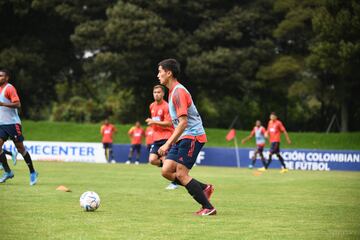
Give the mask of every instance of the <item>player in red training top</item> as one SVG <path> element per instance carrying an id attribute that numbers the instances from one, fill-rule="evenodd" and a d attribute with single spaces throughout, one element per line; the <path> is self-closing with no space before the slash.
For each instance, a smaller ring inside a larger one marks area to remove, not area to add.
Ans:
<path id="1" fill-rule="evenodd" d="M 154 141 L 153 138 L 154 131 L 152 127 L 153 126 L 148 126 L 145 131 L 145 139 L 147 150 L 150 152 L 151 147 Z"/>
<path id="2" fill-rule="evenodd" d="M 251 139 L 251 138 L 255 136 L 256 145 L 257 147 L 255 152 L 252 158 L 252 162 L 249 166 L 250 169 L 252 169 L 256 162 L 257 154 L 259 154 L 262 162 L 263 166 L 266 167 L 266 164 L 265 159 L 263 155 L 263 151 L 265 144 L 266 141 L 265 136 L 266 131 L 264 127 L 261 125 L 261 121 L 259 120 L 257 120 L 253 129 L 249 136 L 248 136 L 242 140 L 242 144 Z"/>
<path id="3" fill-rule="evenodd" d="M 185 187 L 190 195 L 201 205 L 201 209 L 194 214 L 199 216 L 204 216 L 215 215 L 217 211 L 209 201 L 214 189 L 212 185 L 203 183 L 188 175 L 195 162 L 198 155 L 207 140 L 205 130 L 203 126 L 202 121 L 190 94 L 186 88 L 177 81 L 180 74 L 180 65 L 176 59 L 167 59 L 162 61 L 158 65 L 158 78 L 161 84 L 166 86 L 169 90 L 169 111 L 174 127 L 174 131 L 167 141 L 159 148 L 158 153 L 162 156 L 167 156 L 162 169 L 162 175 L 166 178 L 179 184 Z"/>
<path id="4" fill-rule="evenodd" d="M 10 84 L 8 82 L 10 78 L 10 74 L 8 70 L 4 69 L 0 69 L 0 161 L 2 164 L 4 171 L 3 177 L 0 179 L 0 183 L 2 183 L 9 179 L 13 178 L 14 174 L 11 170 L 7 162 L 7 159 L 3 150 L 3 143 L 9 139 L 13 141 L 18 151 L 23 157 L 29 169 L 30 173 L 30 185 L 35 185 L 37 182 L 38 173 L 34 169 L 32 160 L 23 143 L 24 137 L 22 133 L 21 122 L 17 109 L 21 107 L 21 104 L 15 88 Z"/>
<path id="5" fill-rule="evenodd" d="M 141 150 L 141 146 L 143 138 L 145 135 L 145 133 L 141 126 L 140 122 L 138 120 L 135 124 L 135 126 L 131 127 L 129 131 L 128 130 L 128 134 L 131 140 L 131 146 L 129 152 L 128 159 L 126 162 L 126 164 L 130 164 L 133 156 L 134 151 L 136 151 L 136 157 L 135 164 L 138 165 L 139 163 L 140 156 Z"/>
<path id="6" fill-rule="evenodd" d="M 150 104 L 150 108 L 151 118 L 146 119 L 147 124 L 153 127 L 154 131 L 153 138 L 154 142 L 151 147 L 150 151 L 149 160 L 150 163 L 156 166 L 161 167 L 163 166 L 163 162 L 166 158 L 164 156 L 160 156 L 158 153 L 159 148 L 165 143 L 172 134 L 174 130 L 169 112 L 169 107 L 167 102 L 163 99 L 165 94 L 163 86 L 159 85 L 155 85 L 153 89 L 153 96 L 155 101 Z M 173 181 L 166 189 L 171 190 L 177 189 L 178 185 Z"/>
<path id="7" fill-rule="evenodd" d="M 284 134 L 289 145 L 290 143 L 291 145 L 291 141 L 287 132 L 284 126 L 281 121 L 277 119 L 277 116 L 275 112 L 270 113 L 270 120 L 268 124 L 267 131 L 265 136 L 269 137 L 269 141 L 271 145 L 270 150 L 268 162 L 265 168 L 261 168 L 257 170 L 262 171 L 266 171 L 271 163 L 273 154 L 276 154 L 282 166 L 282 168 L 281 173 L 285 173 L 289 171 L 288 170 L 285 165 L 284 160 L 280 154 L 280 149 L 281 133 L 285 133 Z"/>
<path id="8" fill-rule="evenodd" d="M 112 124 L 110 124 L 108 119 L 105 119 L 104 124 L 101 126 L 100 131 L 102 138 L 103 147 L 105 151 L 105 156 L 108 163 L 113 162 L 111 163 L 115 163 L 115 160 L 113 156 L 112 143 L 113 145 L 113 138 L 117 131 L 116 127 Z"/>

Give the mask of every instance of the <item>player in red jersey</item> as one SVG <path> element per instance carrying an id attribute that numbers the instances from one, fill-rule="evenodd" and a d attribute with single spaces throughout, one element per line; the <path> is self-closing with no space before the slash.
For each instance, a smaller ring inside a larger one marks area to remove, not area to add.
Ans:
<path id="1" fill-rule="evenodd" d="M 271 144 L 268 162 L 265 168 L 262 168 L 258 170 L 261 171 L 266 171 L 271 163 L 272 161 L 272 156 L 275 154 L 278 158 L 282 166 L 282 168 L 281 173 L 285 173 L 289 171 L 288 170 L 280 153 L 280 149 L 281 133 L 285 133 L 284 134 L 289 145 L 290 143 L 291 145 L 291 141 L 287 132 L 284 126 L 281 121 L 277 119 L 277 116 L 275 112 L 270 113 L 270 120 L 268 124 L 266 135 L 267 136 L 269 137 L 270 144 Z"/>
<path id="2" fill-rule="evenodd" d="M 165 94 L 163 86 L 159 85 L 155 85 L 153 89 L 153 96 L 155 101 L 150 104 L 150 108 L 151 118 L 146 119 L 147 124 L 153 127 L 154 131 L 153 138 L 154 142 L 152 145 L 150 150 L 149 161 L 151 164 L 162 168 L 165 157 L 161 157 L 158 153 L 159 148 L 165 143 L 172 134 L 174 130 L 169 112 L 168 103 L 163 99 Z M 166 189 L 171 190 L 177 189 L 178 185 L 173 181 Z"/>
<path id="3" fill-rule="evenodd" d="M 207 140 L 205 130 L 203 126 L 202 121 L 190 94 L 186 88 L 177 81 L 180 74 L 180 65 L 176 59 L 167 59 L 162 61 L 158 65 L 158 78 L 161 84 L 166 86 L 169 90 L 169 111 L 174 127 L 174 131 L 165 144 L 159 148 L 158 153 L 162 156 L 167 156 L 162 169 L 162 175 L 166 178 L 172 181 L 176 181 L 180 185 L 184 186 L 192 197 L 201 205 L 201 209 L 194 214 L 200 216 L 216 215 L 217 211 L 209 201 L 214 189 L 212 185 L 202 183 L 189 175 L 190 170 L 194 164 L 199 153 Z"/>
<path id="4" fill-rule="evenodd" d="M 249 166 L 250 169 L 252 169 L 255 164 L 257 156 L 259 153 L 263 166 L 266 167 L 266 164 L 265 159 L 263 155 L 263 151 L 265 144 L 266 140 L 265 139 L 265 135 L 266 131 L 264 127 L 261 125 L 261 121 L 259 120 L 257 120 L 254 127 L 249 136 L 248 136 L 243 139 L 242 140 L 242 144 L 249 140 L 253 137 L 255 136 L 256 145 L 257 147 L 255 152 L 252 158 L 252 162 Z"/>
<path id="5" fill-rule="evenodd" d="M 154 131 L 152 127 L 153 126 L 148 126 L 145 130 L 145 139 L 147 150 L 150 152 L 151 147 L 154 141 L 153 138 Z"/>
<path id="6" fill-rule="evenodd" d="M 141 146 L 143 138 L 145 135 L 145 133 L 139 121 L 138 120 L 135 124 L 135 126 L 131 127 L 129 131 L 128 130 L 128 134 L 131 140 L 131 146 L 129 152 L 128 159 L 126 162 L 126 164 L 130 164 L 133 156 L 134 151 L 136 151 L 136 157 L 135 164 L 138 165 L 139 163 L 140 156 L 141 150 Z"/>
<path id="7" fill-rule="evenodd" d="M 110 124 L 108 119 L 105 119 L 104 124 L 101 126 L 100 131 L 101 136 L 102 134 L 102 139 L 103 147 L 105 151 L 106 160 L 110 163 L 111 162 L 115 163 L 115 159 L 114 161 L 112 146 L 113 142 L 113 138 L 117 131 L 116 127 L 112 124 Z"/>

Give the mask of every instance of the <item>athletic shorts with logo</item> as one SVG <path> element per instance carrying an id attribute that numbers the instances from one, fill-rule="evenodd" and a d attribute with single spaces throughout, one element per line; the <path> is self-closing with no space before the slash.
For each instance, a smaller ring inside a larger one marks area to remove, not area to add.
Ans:
<path id="1" fill-rule="evenodd" d="M 167 140 L 166 139 L 162 139 L 162 140 L 155 141 L 151 146 L 150 150 L 150 154 L 157 154 L 159 157 L 158 151 L 161 146 L 165 144 Z"/>
<path id="2" fill-rule="evenodd" d="M 189 169 L 191 169 L 195 163 L 198 155 L 205 143 L 201 143 L 195 139 L 181 139 L 181 140 L 171 146 L 166 158 L 168 160 L 172 160 L 183 165 Z"/>
<path id="3" fill-rule="evenodd" d="M 15 142 L 22 142 L 24 141 L 24 137 L 22 134 L 22 128 L 20 124 L 9 124 L 7 125 L 0 125 L 0 137 L 3 141 L 7 141 L 9 139 Z"/>

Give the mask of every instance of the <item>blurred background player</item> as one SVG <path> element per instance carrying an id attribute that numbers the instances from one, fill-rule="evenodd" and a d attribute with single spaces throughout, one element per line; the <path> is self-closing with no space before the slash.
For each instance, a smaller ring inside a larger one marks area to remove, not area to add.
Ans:
<path id="1" fill-rule="evenodd" d="M 289 145 L 290 143 L 291 145 L 291 141 L 286 130 L 281 121 L 277 119 L 277 116 L 275 112 L 270 113 L 270 119 L 265 136 L 269 137 L 269 141 L 271 145 L 270 150 L 268 162 L 265 168 L 257 169 L 260 171 L 266 171 L 271 163 L 272 161 L 272 157 L 275 153 L 276 154 L 282 166 L 282 170 L 279 172 L 284 173 L 289 172 L 285 165 L 284 160 L 280 154 L 280 149 L 281 133 L 285 133 L 284 134 Z"/>
<path id="2" fill-rule="evenodd" d="M 149 152 L 150 152 L 151 147 L 154 141 L 153 142 L 153 137 L 154 131 L 152 127 L 153 126 L 148 126 L 145 131 L 145 137 L 146 147 Z"/>
<path id="3" fill-rule="evenodd" d="M 261 125 L 261 121 L 259 120 L 257 120 L 254 127 L 249 136 L 248 136 L 241 140 L 242 144 L 243 144 L 250 139 L 255 136 L 256 146 L 256 150 L 252 158 L 252 162 L 249 166 L 250 169 L 252 169 L 256 162 L 257 154 L 259 154 L 262 162 L 263 166 L 266 167 L 266 164 L 265 159 L 263 155 L 263 151 L 265 144 L 266 141 L 265 136 L 266 131 L 264 127 Z"/>
<path id="4" fill-rule="evenodd" d="M 18 152 L 22 155 L 29 169 L 30 173 L 30 185 L 35 185 L 37 182 L 37 178 L 38 174 L 35 170 L 33 166 L 32 160 L 23 143 L 24 139 L 22 132 L 21 125 L 21 121 L 17 109 L 21 107 L 21 103 L 16 90 L 12 85 L 8 83 L 10 76 L 9 71 L 2 69 L 0 72 L 0 161 L 2 164 L 4 171 L 3 177 L 0 179 L 0 183 L 2 183 L 9 179 L 13 178 L 14 174 L 9 167 L 5 153 L 3 150 L 3 146 L 4 142 L 10 139 L 14 142 Z"/>
<path id="5" fill-rule="evenodd" d="M 101 126 L 100 131 L 100 132 L 102 136 L 102 140 L 103 146 L 105 153 L 106 160 L 107 160 L 109 164 L 110 162 L 115 163 L 115 161 L 113 155 L 113 151 L 112 146 L 113 142 L 113 138 L 117 131 L 116 127 L 112 124 L 110 124 L 108 119 L 107 117 L 104 121 L 104 124 Z"/>
<path id="6" fill-rule="evenodd" d="M 214 189 L 212 185 L 202 183 L 195 179 L 189 176 L 189 172 L 194 164 L 201 149 L 207 140 L 206 134 L 203 126 L 202 121 L 190 94 L 186 88 L 177 81 L 180 74 L 180 65 L 176 59 L 167 59 L 162 61 L 158 65 L 158 78 L 161 84 L 166 86 L 169 90 L 169 110 L 172 121 L 175 128 L 174 131 L 167 141 L 159 148 L 158 153 L 162 156 L 167 156 L 162 169 L 162 175 L 169 180 L 174 181 L 185 187 L 190 195 L 201 205 L 201 209 L 194 214 L 199 216 L 207 216 L 217 214 L 216 210 L 209 201 Z"/>
<path id="7" fill-rule="evenodd" d="M 126 164 L 130 164 L 133 156 L 134 151 L 136 151 L 136 157 L 135 164 L 138 165 L 139 163 L 140 156 L 141 150 L 141 146 L 143 138 L 145 135 L 145 133 L 139 121 L 138 120 L 135 124 L 135 126 L 131 127 L 129 131 L 128 130 L 128 134 L 131 140 L 131 146 L 129 152 L 128 159 L 126 162 Z"/>
<path id="8" fill-rule="evenodd" d="M 16 149 L 13 149 L 12 152 L 11 152 L 7 150 L 3 149 L 3 152 L 7 155 L 11 156 L 13 163 L 14 167 L 16 165 L 17 161 L 17 155 L 18 153 Z M 0 165 L 0 170 L 4 169 L 3 168 L 1 162 Z"/>
<path id="9" fill-rule="evenodd" d="M 172 134 L 174 130 L 169 112 L 169 107 L 167 102 L 163 99 L 165 94 L 163 86 L 159 85 L 155 85 L 153 89 L 153 96 L 155 101 L 149 105 L 151 116 L 152 117 L 145 120 L 147 124 L 153 127 L 154 131 L 153 138 L 154 142 L 150 150 L 149 161 L 151 164 L 162 168 L 165 157 L 158 154 L 158 149 L 164 144 L 165 144 L 168 139 Z M 174 182 L 171 182 L 165 189 L 172 190 L 177 189 L 178 185 Z"/>

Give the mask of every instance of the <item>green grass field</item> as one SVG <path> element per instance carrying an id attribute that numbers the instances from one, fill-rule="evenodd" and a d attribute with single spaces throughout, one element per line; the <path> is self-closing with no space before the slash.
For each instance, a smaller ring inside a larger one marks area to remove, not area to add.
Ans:
<path id="1" fill-rule="evenodd" d="M 192 172 L 193 177 L 215 184 L 215 190 L 212 201 L 218 210 L 218 216 L 200 217 L 191 215 L 199 207 L 183 188 L 173 191 L 163 189 L 169 183 L 160 176 L 159 169 L 148 165 L 129 165 L 117 164 L 111 165 L 97 164 L 49 162 L 35 162 L 35 166 L 40 173 L 38 185 L 29 187 L 28 171 L 23 161 L 19 161 L 18 165 L 14 167 L 15 177 L 0 186 L 0 239 L 154 239 L 158 240 L 179 239 L 187 240 L 192 239 L 325 239 L 360 239 L 360 172 L 333 172 L 293 171 L 283 175 L 273 169 L 259 176 L 254 176 L 253 171 L 245 169 L 204 167 L 195 167 Z M 95 190 L 101 197 L 101 207 L 95 212 L 83 212 L 79 206 L 79 197 L 86 190 Z M 58 185 L 64 185 L 72 189 L 71 194 L 54 190 Z"/>
<path id="2" fill-rule="evenodd" d="M 82 124 L 70 123 L 48 122 L 42 121 L 38 122 L 30 121 L 23 121 L 23 129 L 25 137 L 29 140 L 50 141 L 69 141 L 92 142 L 101 142 L 101 137 L 99 132 L 100 124 Z M 350 133 L 332 133 L 328 134 L 322 133 L 294 133 L 289 133 L 293 143 L 290 146 L 283 141 L 282 148 L 297 148 L 320 149 L 339 149 L 360 150 L 360 132 Z M 224 139 L 228 131 L 225 129 L 210 129 L 206 129 L 209 142 L 205 145 L 208 146 L 233 147 L 234 146 L 233 142 L 228 142 Z M 131 125 L 116 125 L 119 131 L 115 139 L 115 143 L 129 143 L 127 132 Z M 241 139 L 248 135 L 251 131 L 237 131 L 237 137 L 239 144 Z M 244 145 L 240 145 L 240 147 L 254 147 L 254 141 L 250 141 Z"/>

